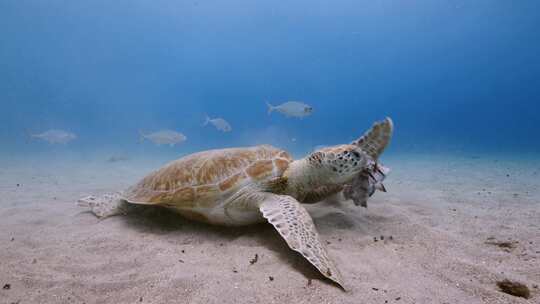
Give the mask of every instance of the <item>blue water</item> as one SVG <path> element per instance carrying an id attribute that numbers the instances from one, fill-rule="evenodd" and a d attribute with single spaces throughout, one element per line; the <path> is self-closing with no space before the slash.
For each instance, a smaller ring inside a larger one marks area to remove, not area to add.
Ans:
<path id="1" fill-rule="evenodd" d="M 510 1 L 502 0 L 441 0 L 261 1 L 236 0 L 222 1 L 144 1 L 137 0 L 93 1 L 20 1 L 2 0 L 0 6 L 0 156 L 25 155 L 67 152 L 89 154 L 96 151 L 153 155 L 177 155 L 210 148 L 268 143 L 288 149 L 299 155 L 319 145 L 347 142 L 357 137 L 376 120 L 389 116 L 394 119 L 396 129 L 390 152 L 540 154 L 540 2 L 535 0 Z M 153 131 L 165 128 L 181 131 L 189 138 L 184 144 L 174 147 L 138 143 L 138 130 Z M 267 115 L 265 101 L 278 104 L 289 100 L 300 100 L 314 107 L 314 114 L 303 119 L 287 118 L 278 114 Z M 64 146 L 54 146 L 38 141 L 29 141 L 24 131 L 40 132 L 52 128 L 70 130 L 80 137 Z M 206 112 L 213 117 L 224 117 L 233 127 L 232 133 L 222 133 L 210 127 L 201 127 Z"/>

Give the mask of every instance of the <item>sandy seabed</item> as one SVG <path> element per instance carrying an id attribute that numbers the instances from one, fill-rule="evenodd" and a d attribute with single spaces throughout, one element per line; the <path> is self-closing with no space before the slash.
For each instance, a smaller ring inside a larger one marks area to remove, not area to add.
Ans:
<path id="1" fill-rule="evenodd" d="M 540 160 L 498 159 L 494 157 L 438 157 L 421 155 L 388 158 L 385 163 L 393 169 L 386 183 L 388 193 L 378 193 L 370 200 L 368 209 L 356 207 L 350 202 L 333 205 L 321 203 L 308 207 L 322 238 L 351 291 L 345 292 L 323 278 L 300 256 L 290 250 L 271 226 L 264 224 L 239 228 L 216 227 L 192 222 L 164 209 L 152 207 L 137 207 L 137 212 L 100 221 L 74 203 L 82 196 L 124 189 L 163 163 L 135 159 L 114 163 L 86 161 L 15 161 L 0 165 L 0 283 L 0 303 L 341 303 L 540 303 Z M 518 281 L 530 287 L 531 295 L 529 299 L 515 297 L 501 292 L 495 283 L 503 278 Z M 507 246 L 498 246 L 499 242 L 507 242 Z"/>

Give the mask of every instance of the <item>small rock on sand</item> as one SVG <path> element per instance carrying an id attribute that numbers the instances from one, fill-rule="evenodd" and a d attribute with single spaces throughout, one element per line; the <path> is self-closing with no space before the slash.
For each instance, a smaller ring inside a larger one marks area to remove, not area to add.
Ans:
<path id="1" fill-rule="evenodd" d="M 525 285 L 521 283 L 505 279 L 505 280 L 497 282 L 497 285 L 502 292 L 518 297 L 522 297 L 528 299 L 530 298 L 530 292 L 529 288 Z"/>

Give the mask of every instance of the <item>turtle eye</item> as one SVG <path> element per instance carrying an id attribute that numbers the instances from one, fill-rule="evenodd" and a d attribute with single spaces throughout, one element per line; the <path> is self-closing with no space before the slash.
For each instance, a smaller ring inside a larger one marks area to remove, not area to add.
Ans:
<path id="1" fill-rule="evenodd" d="M 360 158 L 360 153 L 356 151 L 352 151 L 352 153 L 356 158 Z"/>

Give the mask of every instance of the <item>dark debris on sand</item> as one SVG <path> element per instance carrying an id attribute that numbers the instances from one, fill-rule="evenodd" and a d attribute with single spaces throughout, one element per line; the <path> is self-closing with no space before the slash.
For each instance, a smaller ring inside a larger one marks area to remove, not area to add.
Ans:
<path id="1" fill-rule="evenodd" d="M 493 239 L 495 238 L 488 238 L 488 239 L 485 243 L 485 244 L 497 246 L 504 249 L 512 249 L 516 248 L 516 247 L 519 242 L 517 241 L 497 241 Z"/>
<path id="2" fill-rule="evenodd" d="M 505 279 L 505 280 L 497 282 L 497 285 L 502 292 L 518 297 L 522 297 L 526 299 L 530 299 L 530 292 L 529 288 L 525 285 L 521 283 L 512 281 Z"/>
<path id="3" fill-rule="evenodd" d="M 5 284 L 3 287 L 4 290 L 9 290 L 11 287 L 11 285 L 9 284 Z"/>
<path id="4" fill-rule="evenodd" d="M 373 241 L 376 242 L 381 241 L 385 241 L 385 237 L 387 241 L 389 240 L 393 240 L 393 236 L 391 235 L 390 235 L 386 237 L 383 235 L 381 235 L 378 239 L 375 235 L 375 237 L 373 237 Z"/>
<path id="5" fill-rule="evenodd" d="M 249 261 L 250 262 L 250 266 L 251 265 L 255 264 L 258 260 L 258 254 L 255 254 L 254 258 Z"/>

